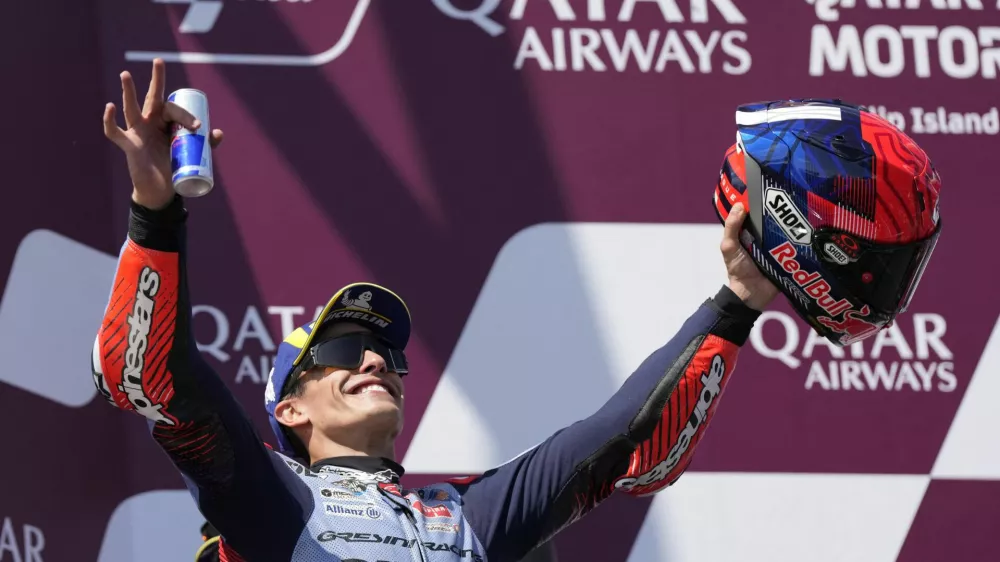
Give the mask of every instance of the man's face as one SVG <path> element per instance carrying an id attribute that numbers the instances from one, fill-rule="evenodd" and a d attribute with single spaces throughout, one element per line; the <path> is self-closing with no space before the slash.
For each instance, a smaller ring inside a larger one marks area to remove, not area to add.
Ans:
<path id="1" fill-rule="evenodd" d="M 319 432 L 335 442 L 347 443 L 356 432 L 371 432 L 386 433 L 394 438 L 402 428 L 404 400 L 402 379 L 397 373 L 387 371 L 386 359 L 371 350 L 366 350 L 362 364 L 357 369 L 345 369 L 334 367 L 317 367 L 300 376 L 301 391 L 285 399 L 293 402 L 293 407 L 308 421 L 299 427 L 311 427 L 313 432 Z M 356 332 L 371 332 L 367 328 L 351 323 L 338 323 L 326 328 L 317 336 L 317 342 Z"/>

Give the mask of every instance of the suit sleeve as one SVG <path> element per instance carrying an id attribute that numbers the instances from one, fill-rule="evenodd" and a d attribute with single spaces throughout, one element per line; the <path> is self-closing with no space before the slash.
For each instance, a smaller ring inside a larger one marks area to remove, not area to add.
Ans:
<path id="1" fill-rule="evenodd" d="M 110 298 L 95 342 L 92 364 L 95 384 L 106 399 L 116 407 L 145 416 L 152 435 L 182 475 L 202 514 L 212 523 L 236 550 L 275 560 L 287 559 L 304 524 L 303 509 L 280 459 L 268 451 L 239 403 L 197 350 L 191 327 L 191 312 L 184 255 L 186 211 L 179 196 L 166 210 L 154 211 L 132 204 L 128 236 L 121 250 Z M 266 536 L 258 530 L 268 528 Z"/>
<path id="2" fill-rule="evenodd" d="M 617 490 L 638 496 L 656 493 L 673 484 L 688 467 L 693 454 L 714 413 L 736 363 L 738 353 L 760 313 L 744 305 L 726 286 L 713 298 L 702 304 L 668 343 L 648 356 L 610 399 L 596 413 L 561 430 L 513 460 L 482 475 L 449 481 L 463 497 L 465 515 L 486 549 L 490 562 L 515 561 L 584 515 Z"/>

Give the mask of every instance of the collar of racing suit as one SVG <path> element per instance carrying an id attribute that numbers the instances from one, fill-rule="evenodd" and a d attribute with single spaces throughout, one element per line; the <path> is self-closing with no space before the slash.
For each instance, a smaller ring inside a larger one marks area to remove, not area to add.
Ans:
<path id="1" fill-rule="evenodd" d="M 309 468 L 316 473 L 324 466 L 348 468 L 373 474 L 382 473 L 387 470 L 392 471 L 392 483 L 398 483 L 405 470 L 401 465 L 387 458 L 381 457 L 359 456 L 340 456 L 323 459 L 312 464 Z"/>

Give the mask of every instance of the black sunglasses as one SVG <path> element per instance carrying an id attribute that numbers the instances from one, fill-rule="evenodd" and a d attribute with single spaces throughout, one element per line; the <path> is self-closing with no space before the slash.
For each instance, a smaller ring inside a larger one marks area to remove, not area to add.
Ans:
<path id="1" fill-rule="evenodd" d="M 355 369 L 361 366 L 364 360 L 365 351 L 370 350 L 384 358 L 388 370 L 404 377 L 408 372 L 408 364 L 404 352 L 378 337 L 368 333 L 357 332 L 315 343 L 309 349 L 299 366 L 286 382 L 282 395 L 286 395 L 298 380 L 301 373 L 316 366 L 349 369 Z"/>

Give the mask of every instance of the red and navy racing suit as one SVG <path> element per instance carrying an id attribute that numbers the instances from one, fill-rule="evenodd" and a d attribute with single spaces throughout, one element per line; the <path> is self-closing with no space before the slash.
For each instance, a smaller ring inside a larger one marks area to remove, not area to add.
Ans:
<path id="1" fill-rule="evenodd" d="M 231 392 L 198 352 L 193 338 L 184 254 L 186 211 L 179 196 L 170 206 L 157 212 L 132 204 L 128 236 L 120 254 L 113 289 L 96 339 L 93 360 L 95 384 L 113 405 L 147 416 L 152 435 L 181 473 L 202 514 L 223 534 L 224 558 L 266 562 L 338 560 L 367 561 L 515 561 L 596 506 L 616 490 L 636 495 L 651 494 L 673 483 L 687 467 L 736 363 L 737 355 L 759 313 L 747 307 L 726 287 L 696 309 L 672 340 L 649 356 L 596 413 L 559 431 L 522 455 L 484 474 L 412 490 L 399 488 L 402 467 L 390 460 L 364 457 L 328 458 L 308 466 L 268 448 Z"/>

